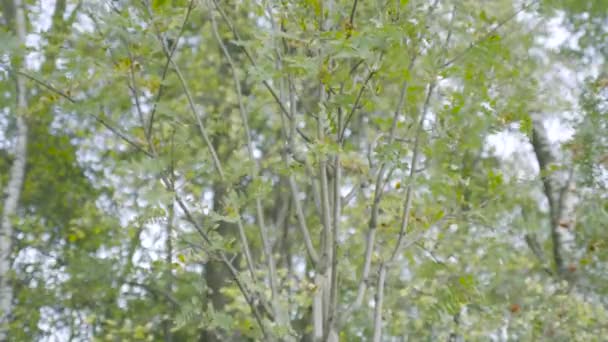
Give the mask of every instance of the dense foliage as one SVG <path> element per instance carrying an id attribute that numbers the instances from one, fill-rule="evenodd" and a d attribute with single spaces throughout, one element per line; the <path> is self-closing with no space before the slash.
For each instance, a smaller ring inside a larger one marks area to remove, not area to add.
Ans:
<path id="1" fill-rule="evenodd" d="M 0 340 L 21 341 L 262 341 L 443 340 L 599 341 L 608 334 L 608 256 L 607 145 L 608 75 L 605 71 L 607 7 L 602 1 L 422 0 L 378 1 L 312 0 L 298 1 L 140 0 L 74 1 L 3 0 L 0 39 L 0 184 L 2 188 L 0 262 Z"/>

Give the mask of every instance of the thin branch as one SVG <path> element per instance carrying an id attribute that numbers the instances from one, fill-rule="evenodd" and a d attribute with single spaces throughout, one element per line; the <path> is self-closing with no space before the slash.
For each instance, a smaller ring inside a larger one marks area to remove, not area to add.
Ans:
<path id="1" fill-rule="evenodd" d="M 381 314 L 382 310 L 385 281 L 387 268 L 394 262 L 402 249 L 405 248 L 403 241 L 409 221 L 413 192 L 413 181 L 419 153 L 419 149 L 423 124 L 427 114 L 431 97 L 435 86 L 433 81 L 428 88 L 427 94 L 416 133 L 414 148 L 407 185 L 406 196 L 403 207 L 400 230 L 397 241 L 390 257 L 387 261 L 382 263 L 380 267 L 376 291 L 376 297 L 374 315 L 373 342 L 380 342 L 382 335 L 382 318 Z M 419 233 L 417 238 L 409 242 L 407 246 L 412 245 L 421 237 L 423 233 Z"/>
<path id="2" fill-rule="evenodd" d="M 108 120 L 104 118 L 95 114 L 88 114 L 93 118 L 121 139 L 139 151 L 150 157 L 154 156 L 151 152 L 146 150 L 144 147 L 137 143 L 135 138 L 131 138 L 126 134 L 122 132 L 117 128 L 106 121 Z M 80 102 L 78 101 L 64 92 L 49 84 L 37 78 L 17 69 L 16 74 L 22 75 L 31 80 L 42 86 L 48 90 L 62 97 L 72 103 L 76 104 Z"/>
<path id="3" fill-rule="evenodd" d="M 540 0 L 534 0 L 523 6 L 519 9 L 499 22 L 496 26 L 481 37 L 469 44 L 469 46 L 459 53 L 447 61 L 442 64 L 439 68 L 440 70 L 445 68 L 451 65 L 469 53 L 473 49 L 494 35 L 499 29 L 512 20 L 520 13 L 526 10 L 538 2 Z"/>
<path id="4" fill-rule="evenodd" d="M 131 92 L 132 97 L 134 98 L 136 110 L 142 127 L 144 131 L 144 136 L 148 145 L 151 150 L 153 154 L 156 154 L 154 150 L 154 146 L 151 139 L 151 135 L 146 130 L 146 125 L 144 115 L 139 97 L 140 92 L 137 83 L 134 64 L 135 60 L 131 52 L 130 45 L 129 41 L 125 39 L 124 44 L 128 54 L 130 63 L 129 64 L 129 76 L 127 86 Z"/>
<path id="5" fill-rule="evenodd" d="M 201 118 L 196 108 L 188 86 L 179 67 L 172 57 L 172 55 L 167 46 L 166 42 L 158 28 L 154 25 L 156 33 L 158 39 L 168 60 L 173 67 L 176 73 L 187 98 L 192 114 L 197 121 L 200 133 L 212 156 L 215 168 L 219 175 L 221 181 L 225 181 L 225 175 L 216 151 L 211 142 Z M 242 222 L 240 210 L 237 207 L 237 214 L 239 218 L 237 224 L 239 235 L 246 257 L 246 263 L 251 274 L 251 278 L 255 283 L 255 270 L 249 246 Z M 230 262 L 223 252 L 220 256 L 237 282 L 237 285 L 245 295 L 243 284 L 237 280 L 238 272 Z M 147 11 L 150 18 L 154 23 L 154 16 L 149 1 L 144 0 Z M 264 336 L 267 337 L 261 319 L 256 315 L 258 322 L 263 330 Z M 276 315 L 274 312 L 268 314 L 273 320 Z M 264 298 L 259 298 L 266 309 Z M 254 303 L 251 301 L 252 310 L 255 310 Z M 184 208 L 183 203 L 180 203 L 180 207 Z M 203 230 L 197 229 L 200 234 Z M 249 297 L 248 301 L 253 300 Z"/>
<path id="6" fill-rule="evenodd" d="M 320 180 L 321 216 L 322 227 L 323 225 L 321 250 L 322 256 L 320 260 L 318 271 L 323 279 L 323 285 L 320 290 L 323 297 L 322 304 L 323 311 L 322 318 L 327 319 L 329 315 L 329 293 L 327 292 L 329 289 L 326 285 L 328 281 L 328 272 L 333 261 L 333 244 L 332 239 L 333 239 L 331 215 L 331 205 L 329 199 L 329 185 L 327 171 L 327 157 L 322 153 L 318 158 L 318 176 Z M 318 141 L 325 141 L 325 113 L 321 112 L 317 118 L 317 137 Z M 322 103 L 326 102 L 324 87 L 321 83 L 319 89 L 319 102 Z M 329 326 L 323 323 L 323 336 L 327 336 L 329 332 Z"/>
<path id="7" fill-rule="evenodd" d="M 289 118 L 291 114 L 287 109 L 274 89 L 267 80 L 263 80 L 262 82 L 265 87 L 278 105 L 282 114 Z M 233 35 L 236 40 L 241 40 L 240 36 L 234 25 L 230 19 L 219 5 L 217 0 L 212 0 L 217 10 L 220 14 L 222 18 L 229 28 Z M 257 64 L 245 46 L 240 46 L 247 58 L 255 68 Z M 301 129 L 297 128 L 298 133 L 307 143 L 311 143 L 312 141 Z"/>
<path id="8" fill-rule="evenodd" d="M 338 323 L 338 327 L 342 326 L 348 319 L 362 304 L 363 300 L 368 284 L 368 280 L 375 241 L 375 237 L 377 225 L 379 206 L 383 193 L 383 186 L 384 176 L 387 166 L 385 161 L 380 166 L 380 168 L 376 178 L 374 196 L 368 230 L 366 238 L 366 248 L 364 260 L 364 265 L 355 301 L 347 308 L 342 318 Z M 388 140 L 388 144 L 391 144 L 395 139 L 398 118 L 403 108 L 408 87 L 407 81 L 404 81 L 402 86 L 398 104 L 394 113 Z M 414 68 L 419 52 L 413 54 L 408 67 L 409 73 Z M 437 0 L 428 8 L 427 19 L 431 16 L 439 2 Z M 419 35 L 417 43 L 414 49 L 417 49 L 418 44 L 423 38 Z M 384 286 L 384 280 L 378 284 Z M 415 167 L 412 167 L 411 171 L 415 171 Z M 371 167 L 371 159 L 368 155 L 369 158 Z"/>
<path id="9" fill-rule="evenodd" d="M 429 84 L 423 108 L 416 133 L 412 158 L 407 183 L 406 197 L 404 202 L 400 229 L 394 249 L 390 257 L 389 262 L 390 264 L 394 261 L 401 250 L 403 242 L 409 222 L 413 192 L 413 182 L 419 157 L 423 124 L 426 119 L 430 105 L 430 100 L 433 94 L 435 87 L 435 82 L 433 81 Z"/>
<path id="10" fill-rule="evenodd" d="M 180 306 L 179 301 L 170 293 L 166 291 L 151 285 L 146 284 L 133 281 L 125 281 L 124 284 L 132 286 L 141 288 L 155 295 L 160 295 L 173 305 L 173 306 L 178 307 Z"/>
<path id="11" fill-rule="evenodd" d="M 236 39 L 240 41 L 240 36 L 236 30 L 235 26 L 233 25 L 231 21 L 223 10 L 218 4 L 217 0 L 212 0 L 217 10 L 220 14 L 222 18 L 226 23 Z M 264 79 L 262 82 L 281 109 L 281 112 L 288 117 L 290 115 L 288 111 L 278 96 L 276 92 L 269 83 Z M 241 47 L 246 56 L 253 66 L 257 66 L 257 65 L 251 54 L 249 52 L 245 47 Z"/>
<path id="12" fill-rule="evenodd" d="M 239 272 L 233 265 L 224 252 L 220 250 L 218 252 L 220 259 L 228 269 L 233 279 L 239 288 L 240 291 L 249 305 L 252 312 L 261 330 L 265 340 L 268 340 L 269 336 L 262 319 L 255 300 L 239 276 Z M 186 217 L 207 244 L 212 245 L 210 238 L 194 218 L 181 198 L 176 193 L 176 201 L 186 216 Z"/>
<path id="13" fill-rule="evenodd" d="M 351 29 L 354 25 L 354 20 L 358 3 L 358 0 L 354 0 L 353 2 L 353 6 L 352 6 L 349 18 L 349 22 Z"/>
<path id="14" fill-rule="evenodd" d="M 429 85 L 416 131 L 410 171 L 407 181 L 407 189 L 403 207 L 400 230 L 397 241 L 390 257 L 385 264 L 384 261 L 380 267 L 380 273 L 377 285 L 377 296 L 375 305 L 374 320 L 374 342 L 380 342 L 382 335 L 382 319 L 381 315 L 383 302 L 382 302 L 385 284 L 386 268 L 395 261 L 405 247 L 403 242 L 409 223 L 410 213 L 412 205 L 414 178 L 419 157 L 422 133 L 424 124 L 430 105 L 430 100 L 436 86 L 434 78 Z M 445 43 L 444 48 L 447 48 L 450 40 L 453 20 L 452 20 Z M 417 238 L 411 241 L 408 245 L 415 243 L 424 233 L 420 232 Z M 435 8 L 439 0 L 437 0 L 431 8 Z"/>
<path id="15" fill-rule="evenodd" d="M 376 70 L 371 70 L 365 80 L 362 86 L 359 91 L 355 101 L 350 111 L 345 120 L 344 124 L 341 129 L 338 130 L 339 134 L 338 139 L 339 143 L 343 142 L 345 132 L 351 119 L 358 108 L 363 93 L 367 87 L 369 82 L 376 72 Z"/>
<path id="16" fill-rule="evenodd" d="M 387 266 L 383 262 L 380 266 L 377 284 L 377 290 L 375 298 L 375 303 L 373 319 L 373 342 L 380 342 L 382 337 L 382 311 L 384 295 L 384 284 L 386 276 Z"/>
<path id="17" fill-rule="evenodd" d="M 345 311 L 338 323 L 338 329 L 347 322 L 349 318 L 362 304 L 368 285 L 369 271 L 370 273 L 373 252 L 375 245 L 375 238 L 377 230 L 379 207 L 384 189 L 382 186 L 387 166 L 385 161 L 380 166 L 379 170 L 376 176 L 374 194 L 371 210 L 371 214 L 365 239 L 366 243 L 365 252 L 362 271 L 358 286 L 357 294 L 354 301 Z M 397 122 L 404 105 L 406 92 L 408 87 L 408 83 L 404 81 L 401 88 L 400 97 L 395 111 L 393 116 L 391 128 L 388 139 L 388 145 L 395 139 Z M 410 62 L 409 69 L 413 68 L 415 61 L 414 57 Z"/>
<path id="18" fill-rule="evenodd" d="M 342 197 L 341 202 L 342 209 L 344 209 L 347 204 L 355 197 L 358 191 L 362 186 L 360 183 L 358 184 L 353 185 L 352 189 L 344 196 Z"/>
<path id="19" fill-rule="evenodd" d="M 242 97 L 242 91 L 237 73 L 236 67 L 230 54 L 220 36 L 218 31 L 215 16 L 210 14 L 213 33 L 231 69 L 241 117 L 245 131 L 248 152 L 250 160 L 253 165 L 250 171 L 252 179 L 258 178 L 259 168 L 258 163 L 254 155 L 254 150 L 249 127 L 248 120 Z M 279 313 L 278 300 L 277 278 L 275 261 L 272 254 L 272 250 L 269 242 L 268 231 L 264 221 L 263 206 L 260 196 L 256 196 L 256 214 L 259 227 L 264 252 L 269 271 L 269 276 L 275 316 Z"/>
<path id="20" fill-rule="evenodd" d="M 375 239 L 379 210 L 379 205 L 383 196 L 384 189 L 382 185 L 384 180 L 388 164 L 384 161 L 380 166 L 376 176 L 374 194 L 371 210 L 371 214 L 366 235 L 366 246 L 362 272 L 358 287 L 356 298 L 346 310 L 338 325 L 340 328 L 348 319 L 362 304 L 368 284 L 368 279 L 371 266 L 373 251 L 375 244 Z M 398 119 L 403 109 L 405 103 L 405 99 L 408 87 L 407 81 L 404 81 L 401 88 L 399 100 L 393 116 L 387 144 L 391 144 L 394 140 L 396 136 L 396 131 Z M 418 56 L 414 54 L 407 69 L 411 72 Z"/>
<path id="21" fill-rule="evenodd" d="M 430 107 L 430 101 L 433 95 L 436 85 L 436 81 L 432 80 L 428 86 L 427 92 L 418 124 L 415 135 L 413 153 L 410 168 L 410 172 L 407 181 L 407 188 L 403 208 L 399 235 L 393 251 L 389 259 L 388 264 L 392 263 L 400 253 L 403 247 L 403 242 L 409 222 L 413 192 L 414 177 L 417 171 L 417 167 L 420 151 L 421 139 L 424 128 L 424 124 Z M 443 52 L 447 51 L 452 35 L 452 33 L 456 7 L 454 7 L 452 11 L 452 16 L 450 20 L 447 36 L 443 45 Z M 429 11 L 429 16 L 437 5 L 439 0 L 436 0 Z"/>
<path id="22" fill-rule="evenodd" d="M 191 112 L 197 122 L 201 136 L 211 155 L 215 169 L 219 174 L 221 179 L 225 180 L 225 175 L 216 151 L 208 135 L 204 124 L 201 118 L 201 114 L 197 109 L 190 91 L 190 89 L 179 67 L 172 56 L 166 41 L 156 24 L 153 25 L 157 38 L 161 45 L 163 51 L 173 68 L 180 82 L 182 88 L 187 99 Z M 149 16 L 152 22 L 155 23 L 153 11 L 148 0 L 143 0 Z"/>
<path id="23" fill-rule="evenodd" d="M 290 174 L 289 179 L 290 188 L 295 207 L 297 220 L 298 220 L 298 226 L 303 237 L 306 249 L 309 257 L 312 263 L 313 267 L 318 263 L 318 256 L 314 246 L 311 239 L 309 230 L 306 223 L 306 218 L 299 198 L 298 197 L 299 192 L 294 176 Z"/>
<path id="24" fill-rule="evenodd" d="M 195 5 L 194 0 L 190 0 L 190 2 L 184 19 L 180 28 L 180 30 L 170 51 L 169 56 L 166 60 L 162 73 L 161 78 L 160 85 L 156 95 L 150 115 L 148 123 L 147 131 L 150 135 L 153 129 L 153 125 L 158 104 L 163 94 L 164 88 L 164 83 L 166 78 L 168 74 L 169 66 L 176 50 L 178 45 L 178 43 L 185 30 L 185 27 L 189 19 L 191 13 Z"/>
<path id="25" fill-rule="evenodd" d="M 288 179 L 293 201 L 295 206 L 296 216 L 298 222 L 298 226 L 304 240 L 307 253 L 314 269 L 319 261 L 318 255 L 311 238 L 309 228 L 307 227 L 306 218 L 299 195 L 300 193 L 294 174 L 290 173 Z M 292 77 L 289 73 L 287 76 L 290 116 L 286 119 L 290 121 L 288 128 L 282 115 L 282 120 L 283 134 L 287 141 L 291 157 L 297 161 L 295 139 L 296 131 L 297 127 L 296 122 L 296 107 L 295 88 Z M 284 83 L 282 80 L 280 92 L 281 98 L 283 100 L 284 92 Z M 277 51 L 278 63 L 282 64 L 280 51 Z M 283 158 L 286 166 L 290 167 L 287 158 Z"/>
<path id="26" fill-rule="evenodd" d="M 329 317 L 327 325 L 330 327 L 334 327 L 333 321 L 337 321 L 338 312 L 337 310 L 338 294 L 338 231 L 340 226 L 341 208 L 342 208 L 340 190 L 342 179 L 341 175 L 342 171 L 340 153 L 339 149 L 334 155 L 333 199 L 333 210 L 332 251 L 332 259 L 330 285 Z M 337 120 L 337 131 L 336 138 L 339 142 L 341 139 L 341 132 L 343 132 L 343 118 L 342 111 L 339 109 Z"/>

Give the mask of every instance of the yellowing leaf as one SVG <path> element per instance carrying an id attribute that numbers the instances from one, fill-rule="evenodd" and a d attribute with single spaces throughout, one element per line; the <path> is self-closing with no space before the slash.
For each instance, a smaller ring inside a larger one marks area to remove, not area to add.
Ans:
<path id="1" fill-rule="evenodd" d="M 152 8 L 156 10 L 157 10 L 166 5 L 168 1 L 166 0 L 153 0 L 152 3 Z"/>
<path id="2" fill-rule="evenodd" d="M 177 257 L 180 262 L 185 263 L 186 258 L 185 257 L 184 255 L 180 253 Z"/>

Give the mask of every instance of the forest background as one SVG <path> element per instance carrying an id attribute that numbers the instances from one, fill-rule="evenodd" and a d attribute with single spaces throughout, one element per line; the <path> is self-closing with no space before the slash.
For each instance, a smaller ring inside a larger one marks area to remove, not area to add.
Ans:
<path id="1" fill-rule="evenodd" d="M 608 334 L 608 202 L 607 197 L 608 1 L 551 0 L 376 0 L 239 1 L 235 0 L 1 0 L 0 49 L 0 340 L 21 341 L 462 341 L 466 340 L 597 341 Z"/>

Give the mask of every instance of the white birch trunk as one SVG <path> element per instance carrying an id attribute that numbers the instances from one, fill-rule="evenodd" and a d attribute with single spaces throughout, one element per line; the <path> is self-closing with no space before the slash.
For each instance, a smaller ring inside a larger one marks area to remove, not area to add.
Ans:
<path id="1" fill-rule="evenodd" d="M 0 225 L 0 340 L 7 340 L 7 330 L 12 311 L 13 291 L 10 279 L 12 244 L 13 228 L 12 221 L 17 210 L 25 175 L 27 144 L 27 127 L 24 116 L 27 110 L 27 104 L 25 79 L 22 75 L 16 74 L 17 109 L 15 114 L 17 130 L 14 153 L 15 158 L 10 170 L 9 180 L 4 191 L 4 200 Z M 15 31 L 20 42 L 25 45 L 26 27 L 23 0 L 14 0 L 15 16 Z M 14 70 L 19 70 L 22 65 L 14 65 Z M 24 57 L 15 60 L 23 61 Z"/>

